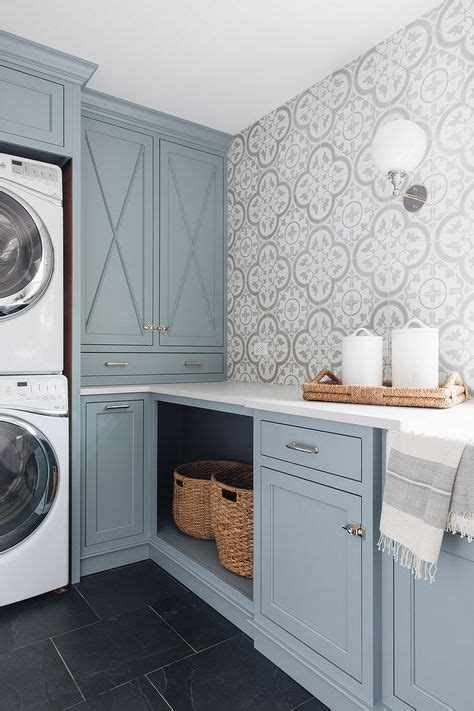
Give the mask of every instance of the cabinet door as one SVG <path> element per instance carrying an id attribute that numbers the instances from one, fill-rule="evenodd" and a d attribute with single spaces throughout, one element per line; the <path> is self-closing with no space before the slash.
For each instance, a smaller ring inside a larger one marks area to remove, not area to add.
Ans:
<path id="1" fill-rule="evenodd" d="M 64 145 L 64 88 L 61 84 L 2 66 L 0 66 L 0 132 L 11 135 L 10 141 L 14 141 L 14 136 L 60 146 Z"/>
<path id="2" fill-rule="evenodd" d="M 453 536 L 446 535 L 439 561 L 436 581 L 431 585 L 424 581 L 415 581 L 410 572 L 394 564 L 394 694 L 418 711 L 462 711 L 474 708 L 473 646 L 474 634 L 473 593 L 474 589 L 474 545 Z"/>
<path id="3" fill-rule="evenodd" d="M 151 347 L 153 342 L 152 333 L 144 330 L 144 325 L 152 323 L 153 294 L 152 289 L 153 221 L 152 138 L 145 135 L 91 119 L 84 119 L 83 146 L 83 326 L 83 344 Z"/>
<path id="4" fill-rule="evenodd" d="M 178 347 L 183 346 L 223 346 L 224 272 L 223 158 L 202 151 L 162 141 L 160 151 L 160 299 L 159 304 L 160 324 L 168 326 L 168 330 L 160 335 L 160 346 Z"/>
<path id="5" fill-rule="evenodd" d="M 128 401 L 130 402 L 86 403 L 85 494 L 85 546 L 98 544 L 141 534 L 144 530 L 144 458 L 143 401 Z"/>
<path id="6" fill-rule="evenodd" d="M 360 538 L 350 536 L 341 527 L 348 522 L 361 522 L 361 500 L 359 496 L 341 491 L 267 468 L 261 468 L 261 489 L 262 515 L 261 526 L 262 614 L 356 679 L 361 680 L 361 634 L 362 542 Z"/>

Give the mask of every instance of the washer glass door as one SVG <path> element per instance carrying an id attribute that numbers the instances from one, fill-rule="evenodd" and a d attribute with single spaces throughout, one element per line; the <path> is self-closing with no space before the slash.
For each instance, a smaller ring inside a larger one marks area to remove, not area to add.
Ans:
<path id="1" fill-rule="evenodd" d="M 25 422 L 12 417 L 0 417 L 0 554 L 24 540 L 43 522 L 53 503 L 58 489 L 58 465 L 53 450 L 43 434 Z"/>
<path id="2" fill-rule="evenodd" d="M 53 267 L 53 252 L 50 239 L 43 225 L 37 222 L 25 206 L 8 192 L 0 190 L 0 319 L 13 315 L 32 305 L 44 292 L 51 278 Z"/>

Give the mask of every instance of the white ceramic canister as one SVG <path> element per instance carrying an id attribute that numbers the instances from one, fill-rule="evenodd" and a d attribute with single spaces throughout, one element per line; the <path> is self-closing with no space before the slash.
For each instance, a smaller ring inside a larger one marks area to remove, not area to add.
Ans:
<path id="1" fill-rule="evenodd" d="M 353 334 L 342 338 L 342 378 L 343 384 L 371 386 L 381 386 L 383 381 L 383 337 L 374 335 L 365 328 L 358 328 Z"/>
<path id="2" fill-rule="evenodd" d="M 420 388 L 437 388 L 439 384 L 439 329 L 428 327 L 416 318 L 409 320 L 403 328 L 392 330 L 392 387 Z"/>

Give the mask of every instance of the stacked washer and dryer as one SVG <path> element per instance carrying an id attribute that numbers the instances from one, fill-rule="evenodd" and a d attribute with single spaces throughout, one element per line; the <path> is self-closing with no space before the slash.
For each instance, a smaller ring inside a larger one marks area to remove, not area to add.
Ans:
<path id="1" fill-rule="evenodd" d="M 63 373 L 63 236 L 62 173 L 57 166 L 0 153 L 0 607 L 67 585 L 69 575 L 69 446 L 67 381 Z"/>

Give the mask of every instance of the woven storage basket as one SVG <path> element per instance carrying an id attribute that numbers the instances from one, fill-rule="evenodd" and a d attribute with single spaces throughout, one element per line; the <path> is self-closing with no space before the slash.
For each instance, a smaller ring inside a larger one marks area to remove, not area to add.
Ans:
<path id="1" fill-rule="evenodd" d="M 178 528 L 186 534 L 197 538 L 209 540 L 214 539 L 211 522 L 210 499 L 211 475 L 239 466 L 239 463 L 222 460 L 202 460 L 179 465 L 174 471 L 173 498 L 173 518 Z"/>
<path id="2" fill-rule="evenodd" d="M 213 475 L 211 485 L 211 512 L 215 538 L 221 565 L 237 575 L 253 578 L 253 470 L 251 465 L 241 464 L 239 466 Z"/>

